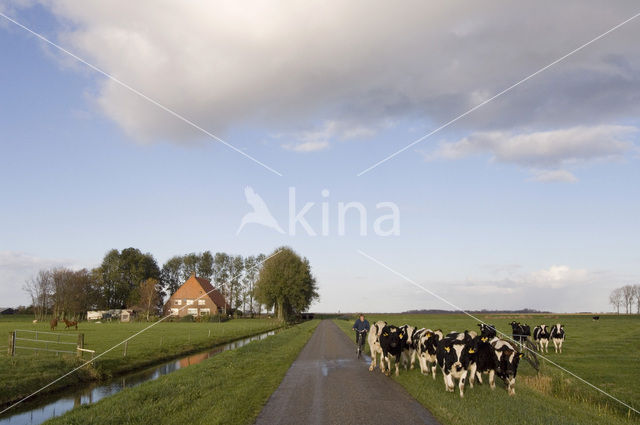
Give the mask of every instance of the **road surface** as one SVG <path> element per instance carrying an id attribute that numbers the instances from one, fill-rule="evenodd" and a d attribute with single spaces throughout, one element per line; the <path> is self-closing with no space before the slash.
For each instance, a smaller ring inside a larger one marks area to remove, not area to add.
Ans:
<path id="1" fill-rule="evenodd" d="M 309 424 L 438 424 L 434 417 L 391 378 L 384 376 L 378 369 L 369 373 L 367 360 L 357 360 L 355 356 L 355 345 L 331 320 L 324 320 L 320 324 L 289 370 L 279 387 L 272 395 L 256 420 L 256 424 L 290 424 L 294 425 Z"/>

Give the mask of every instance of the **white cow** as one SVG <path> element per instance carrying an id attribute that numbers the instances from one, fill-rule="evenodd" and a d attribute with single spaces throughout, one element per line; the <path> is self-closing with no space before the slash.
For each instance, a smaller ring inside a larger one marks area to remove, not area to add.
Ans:
<path id="1" fill-rule="evenodd" d="M 559 323 L 554 325 L 551 330 L 550 337 L 554 345 L 555 351 L 557 353 L 562 353 L 562 345 L 564 341 L 565 337 L 564 325 Z"/>
<path id="2" fill-rule="evenodd" d="M 443 339 L 443 334 L 441 330 L 432 331 L 431 329 L 426 329 L 420 338 L 418 343 L 417 352 L 420 367 L 422 374 L 427 374 L 432 373 L 434 381 L 435 380 L 437 371 L 436 364 L 437 360 L 436 353 L 438 342 Z"/>
<path id="3" fill-rule="evenodd" d="M 371 371 L 373 371 L 377 364 L 377 356 L 380 355 L 381 359 L 380 364 L 380 368 L 384 373 L 382 358 L 383 353 L 380 345 L 379 338 L 383 328 L 388 324 L 384 321 L 378 321 L 370 327 L 367 339 L 370 350 L 371 356 L 371 363 L 369 369 Z"/>

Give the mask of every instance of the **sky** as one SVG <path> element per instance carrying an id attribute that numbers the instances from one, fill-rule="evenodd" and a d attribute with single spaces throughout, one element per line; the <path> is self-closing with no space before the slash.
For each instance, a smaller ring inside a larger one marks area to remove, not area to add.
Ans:
<path id="1" fill-rule="evenodd" d="M 84 60 L 83 64 L 0 15 L 0 305 L 11 306 L 30 303 L 21 286 L 40 269 L 59 266 L 77 268 L 98 266 L 108 249 L 134 247 L 153 254 L 160 264 L 175 255 L 208 250 L 253 256 L 287 244 L 310 260 L 321 297 L 310 310 L 386 312 L 452 307 L 428 291 L 463 309 L 536 309 L 563 312 L 612 310 L 607 300 L 612 288 L 640 282 L 640 141 L 640 49 L 640 16 L 487 102 L 492 97 L 640 12 L 634 2 L 583 1 L 519 3 L 405 2 L 402 7 L 386 2 L 252 2 L 249 6 L 231 1 L 0 1 L 0 12 Z M 243 217 L 265 205 L 271 228 L 250 220 L 238 231 Z M 483 105 L 436 132 L 443 125 L 479 105 Z"/>

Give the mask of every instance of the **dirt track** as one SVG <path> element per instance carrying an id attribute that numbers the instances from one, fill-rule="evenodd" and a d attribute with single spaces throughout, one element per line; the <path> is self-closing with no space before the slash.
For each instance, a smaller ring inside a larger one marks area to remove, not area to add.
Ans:
<path id="1" fill-rule="evenodd" d="M 272 395 L 257 419 L 256 424 L 410 424 L 415 423 L 438 424 L 434 417 L 416 401 L 396 382 L 377 371 L 369 372 L 367 361 L 355 359 L 355 345 L 333 322 L 326 320 L 321 322 L 313 335 L 287 373 L 282 383 Z"/>

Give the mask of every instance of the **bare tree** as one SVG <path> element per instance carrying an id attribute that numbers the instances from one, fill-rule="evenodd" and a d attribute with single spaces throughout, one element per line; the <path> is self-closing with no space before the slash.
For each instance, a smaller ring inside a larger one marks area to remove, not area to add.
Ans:
<path id="1" fill-rule="evenodd" d="M 624 305 L 625 303 L 626 314 L 631 314 L 632 312 L 632 304 L 634 300 L 634 287 L 631 285 L 626 285 L 621 288 L 622 290 Z"/>
<path id="2" fill-rule="evenodd" d="M 624 299 L 622 289 L 620 288 L 615 288 L 611 293 L 609 298 L 609 302 L 616 310 L 618 315 L 619 313 L 620 315 L 620 307 L 623 303 Z"/>
<path id="3" fill-rule="evenodd" d="M 34 310 L 34 315 L 37 320 L 44 320 L 45 317 L 51 306 L 53 294 L 53 281 L 51 272 L 47 270 L 40 270 L 37 275 L 24 283 L 23 289 L 30 295 Z"/>
<path id="4" fill-rule="evenodd" d="M 636 304 L 637 314 L 640 314 L 640 284 L 637 284 L 633 286 L 634 292 L 634 296 Z"/>

